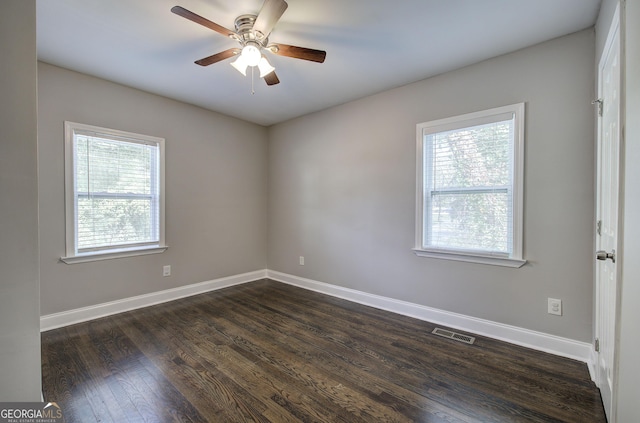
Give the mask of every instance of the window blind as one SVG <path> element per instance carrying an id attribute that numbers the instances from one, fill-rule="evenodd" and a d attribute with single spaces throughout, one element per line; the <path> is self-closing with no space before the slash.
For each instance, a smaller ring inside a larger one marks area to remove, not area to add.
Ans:
<path id="1" fill-rule="evenodd" d="M 482 121 L 459 123 L 457 128 L 436 131 L 425 131 L 424 136 L 424 229 L 423 248 L 440 248 L 509 256 L 512 251 L 513 239 L 513 159 L 514 119 L 513 114 L 501 114 Z"/>
<path id="2" fill-rule="evenodd" d="M 76 247 L 78 253 L 159 244 L 159 147 L 157 143 L 129 139 L 87 131 L 75 131 L 73 143 L 74 155 L 74 201 L 76 233 Z"/>

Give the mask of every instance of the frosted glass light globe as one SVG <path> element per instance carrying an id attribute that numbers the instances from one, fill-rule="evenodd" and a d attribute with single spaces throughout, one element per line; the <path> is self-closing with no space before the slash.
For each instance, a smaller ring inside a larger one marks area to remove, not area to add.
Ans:
<path id="1" fill-rule="evenodd" d="M 243 57 L 246 64 L 253 67 L 258 65 L 262 56 L 260 50 L 255 46 L 251 44 L 247 44 L 242 50 L 241 54 Z"/>

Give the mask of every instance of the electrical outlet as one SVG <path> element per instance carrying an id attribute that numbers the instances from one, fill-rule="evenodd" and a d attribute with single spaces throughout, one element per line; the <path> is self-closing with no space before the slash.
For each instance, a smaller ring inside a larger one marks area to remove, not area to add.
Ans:
<path id="1" fill-rule="evenodd" d="M 163 267 L 163 277 L 167 277 L 171 275 L 171 267 L 170 265 L 166 265 L 164 266 Z"/>
<path id="2" fill-rule="evenodd" d="M 548 298 L 548 313 L 550 314 L 562 316 L 562 302 L 560 299 Z"/>
<path id="3" fill-rule="evenodd" d="M 304 256 L 300 256 L 299 259 L 299 265 L 304 266 L 305 262 Z"/>

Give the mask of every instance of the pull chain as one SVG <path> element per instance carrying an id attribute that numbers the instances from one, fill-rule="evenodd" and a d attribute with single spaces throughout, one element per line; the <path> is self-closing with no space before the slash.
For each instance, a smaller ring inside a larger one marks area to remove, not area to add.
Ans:
<path id="1" fill-rule="evenodd" d="M 255 67 L 253 66 L 251 66 L 251 92 L 253 96 L 255 94 L 254 85 L 254 71 Z"/>

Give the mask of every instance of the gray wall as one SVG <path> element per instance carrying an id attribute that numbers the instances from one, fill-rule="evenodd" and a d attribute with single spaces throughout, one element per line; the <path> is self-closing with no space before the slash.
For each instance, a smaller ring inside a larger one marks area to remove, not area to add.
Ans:
<path id="1" fill-rule="evenodd" d="M 270 269 L 362 291 L 587 342 L 592 340 L 592 270 L 594 207 L 594 114 L 591 104 L 594 94 L 594 30 L 586 30 L 523 50 L 271 127 L 269 133 L 269 180 L 268 261 Z M 415 128 L 417 123 L 518 102 L 526 102 L 525 218 L 524 251 L 528 264 L 516 269 L 416 257 L 411 251 L 414 241 L 415 185 Z M 560 317 L 547 314 L 547 297 L 562 298 L 564 315 Z M 298 265 L 298 256 L 305 256 L 305 266 Z"/>
<path id="2" fill-rule="evenodd" d="M 83 307 L 266 268 L 266 165 L 267 133 L 265 128 L 172 100 L 39 62 L 38 71 L 38 108 L 40 192 L 40 238 L 42 315 Z M 161 254 L 69 265 L 58 261 L 65 251 L 64 212 L 64 155 L 63 124 L 66 120 L 166 138 L 166 239 L 169 249 Z M 172 265 L 171 277 L 162 277 L 162 265 Z"/>
<path id="3" fill-rule="evenodd" d="M 0 117 L 0 196 L 2 200 L 0 211 L 0 401 L 39 401 L 41 386 L 39 318 L 38 213 L 38 177 L 37 172 L 36 27 L 35 0 L 13 0 L 2 4 L 0 16 Z"/>

